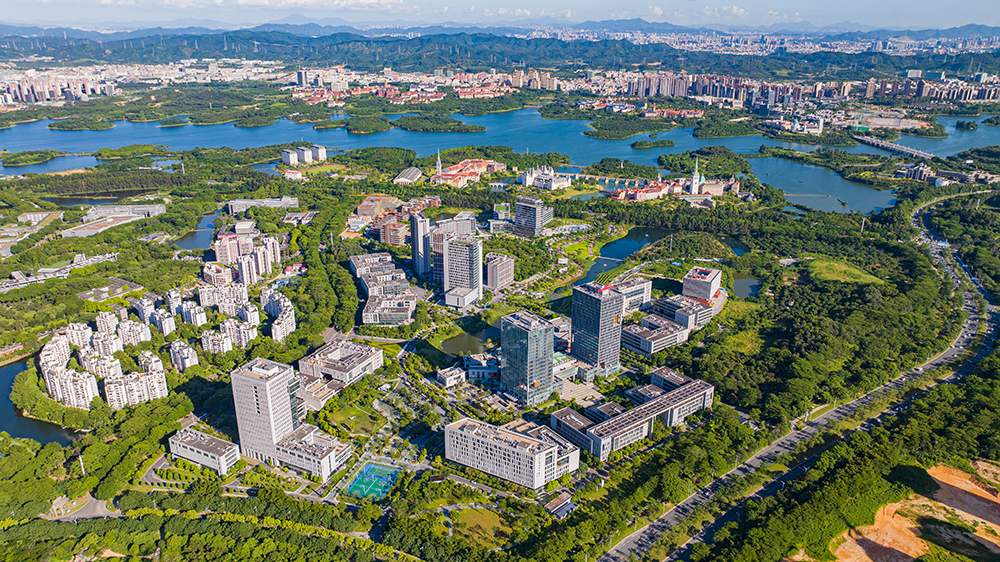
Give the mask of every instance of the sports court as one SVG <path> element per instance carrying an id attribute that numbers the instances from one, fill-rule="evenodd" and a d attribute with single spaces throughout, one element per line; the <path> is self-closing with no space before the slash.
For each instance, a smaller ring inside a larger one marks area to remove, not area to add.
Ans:
<path id="1" fill-rule="evenodd" d="M 369 463 L 364 466 L 347 489 L 347 494 L 360 498 L 366 498 L 378 501 L 384 498 L 393 485 L 400 470 L 393 468 Z"/>

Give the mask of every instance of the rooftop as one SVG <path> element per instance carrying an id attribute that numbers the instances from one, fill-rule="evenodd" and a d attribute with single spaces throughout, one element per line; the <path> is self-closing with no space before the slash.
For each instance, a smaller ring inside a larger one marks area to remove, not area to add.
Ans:
<path id="1" fill-rule="evenodd" d="M 201 432 L 193 429 L 183 429 L 171 436 L 170 441 L 175 441 L 214 456 L 222 456 L 232 449 L 238 447 L 236 444 Z"/>
<path id="2" fill-rule="evenodd" d="M 584 433 L 586 429 L 594 425 L 594 422 L 582 414 L 571 408 L 567 407 L 550 414 L 564 424 L 579 432 Z"/>
<path id="3" fill-rule="evenodd" d="M 312 355 L 302 359 L 300 363 L 306 363 L 323 368 L 339 371 L 349 371 L 382 352 L 381 348 L 376 348 L 365 345 L 344 340 L 334 340 L 317 349 Z"/>
<path id="4" fill-rule="evenodd" d="M 478 437 L 506 445 L 513 448 L 518 449 L 530 454 L 537 454 L 551 447 L 550 444 L 517 432 L 469 418 L 464 418 L 448 425 L 447 427 L 464 433 L 470 433 Z"/>
<path id="5" fill-rule="evenodd" d="M 552 324 L 547 320 L 537 314 L 524 310 L 504 316 L 502 319 L 502 325 L 509 324 L 526 331 L 533 331 L 548 328 L 552 328 Z"/>
<path id="6" fill-rule="evenodd" d="M 694 267 L 685 275 L 685 279 L 701 280 L 708 281 L 713 279 L 722 274 L 720 270 L 706 268 Z"/>
<path id="7" fill-rule="evenodd" d="M 624 413 L 590 428 L 589 432 L 600 440 L 615 434 L 644 420 L 651 418 L 676 405 L 684 402 L 704 392 L 713 387 L 709 383 L 699 380 L 695 380 L 690 383 L 666 393 L 650 401 L 629 410 Z"/>
<path id="8" fill-rule="evenodd" d="M 239 374 L 260 380 L 266 382 L 273 378 L 292 370 L 291 366 L 273 361 L 265 358 L 258 357 L 236 369 L 232 374 Z"/>

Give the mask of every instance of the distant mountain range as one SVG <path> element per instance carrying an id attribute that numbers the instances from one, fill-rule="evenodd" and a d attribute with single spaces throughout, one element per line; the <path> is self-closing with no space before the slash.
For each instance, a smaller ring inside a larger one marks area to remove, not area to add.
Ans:
<path id="1" fill-rule="evenodd" d="M 1000 27 L 971 24 L 947 29 L 924 29 L 918 30 L 877 28 L 851 22 L 844 22 L 820 27 L 807 22 L 784 22 L 760 27 L 717 25 L 687 27 L 664 22 L 650 22 L 639 18 L 585 22 L 574 24 L 554 18 L 512 22 L 494 26 L 448 22 L 440 24 L 401 21 L 357 23 L 338 18 L 311 18 L 294 14 L 273 22 L 261 24 L 232 24 L 218 21 L 187 18 L 158 23 L 138 22 L 124 22 L 90 26 L 67 27 L 61 26 L 49 27 L 0 23 L 0 36 L 35 38 L 54 37 L 110 41 L 162 36 L 219 34 L 239 30 L 262 32 L 282 32 L 304 37 L 315 37 L 346 33 L 372 37 L 390 34 L 410 33 L 423 35 L 470 34 L 482 33 L 502 36 L 523 33 L 528 29 L 547 27 L 589 31 L 661 33 L 756 32 L 777 35 L 806 35 L 829 40 L 851 40 L 864 41 L 945 39 L 975 36 L 1000 36 Z"/>

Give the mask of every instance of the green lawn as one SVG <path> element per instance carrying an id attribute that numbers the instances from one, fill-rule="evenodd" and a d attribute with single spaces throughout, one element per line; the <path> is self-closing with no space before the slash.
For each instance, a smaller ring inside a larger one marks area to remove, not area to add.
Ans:
<path id="1" fill-rule="evenodd" d="M 588 244 L 585 242 L 577 242 L 566 247 L 564 251 L 570 259 L 579 263 L 584 261 L 590 257 L 588 249 Z"/>
<path id="2" fill-rule="evenodd" d="M 467 509 L 451 513 L 452 522 L 455 533 L 462 536 L 472 542 L 488 548 L 496 548 L 504 545 L 512 532 L 511 528 L 503 524 L 499 514 L 491 510 L 483 509 Z"/>
<path id="3" fill-rule="evenodd" d="M 326 174 L 327 172 L 345 170 L 348 168 L 341 164 L 326 164 L 302 170 L 303 174 L 308 175 L 315 175 Z"/>
<path id="4" fill-rule="evenodd" d="M 383 349 L 385 357 L 395 357 L 401 350 L 401 346 L 398 344 L 386 342 L 367 341 L 358 339 L 352 341 L 366 345 Z"/>
<path id="5" fill-rule="evenodd" d="M 841 262 L 823 258 L 814 259 L 806 261 L 806 267 L 813 278 L 826 281 L 836 281 L 848 283 L 866 283 L 871 284 L 884 283 L 881 279 L 869 274 L 854 266 Z"/>
<path id="6" fill-rule="evenodd" d="M 734 299 L 728 299 L 720 316 L 720 320 L 724 322 L 729 321 L 741 320 L 746 318 L 761 308 L 760 304 Z"/>
<path id="7" fill-rule="evenodd" d="M 352 433 L 361 433 L 370 434 L 374 432 L 379 420 L 378 416 L 362 410 L 355 406 L 347 406 L 335 412 L 331 413 L 331 418 L 339 424 L 345 424 L 352 429 Z"/>

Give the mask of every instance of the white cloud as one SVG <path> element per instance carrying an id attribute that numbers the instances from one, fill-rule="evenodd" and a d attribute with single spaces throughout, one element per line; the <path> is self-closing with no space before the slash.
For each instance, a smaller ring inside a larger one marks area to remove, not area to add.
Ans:
<path id="1" fill-rule="evenodd" d="M 716 18 L 720 16 L 718 9 L 708 8 L 710 7 L 706 6 L 702 10 L 702 14 L 708 17 L 716 17 Z"/>
<path id="2" fill-rule="evenodd" d="M 651 14 L 655 16 L 662 16 L 664 12 L 662 8 L 658 6 L 649 6 L 648 9 Z"/>
<path id="3" fill-rule="evenodd" d="M 518 8 L 514 11 L 514 16 L 529 16 L 531 15 L 531 11 Z"/>
<path id="4" fill-rule="evenodd" d="M 748 14 L 746 10 L 733 5 L 734 6 L 724 7 L 720 9 L 726 13 L 730 16 L 737 17 L 746 17 Z"/>
<path id="5" fill-rule="evenodd" d="M 562 12 L 559 14 L 566 18 L 572 18 L 576 16 L 576 11 L 571 9 L 567 9 Z"/>
<path id="6" fill-rule="evenodd" d="M 466 8 L 463 11 L 467 13 L 471 13 L 475 11 L 476 7 L 473 5 L 471 5 Z"/>
<path id="7" fill-rule="evenodd" d="M 483 13 L 484 16 L 493 16 L 493 14 L 490 9 L 486 8 L 484 8 Z"/>
<path id="8" fill-rule="evenodd" d="M 505 8 L 502 7 L 497 9 L 497 15 L 498 15 L 502 16 L 507 14 L 508 12 L 509 11 Z"/>

